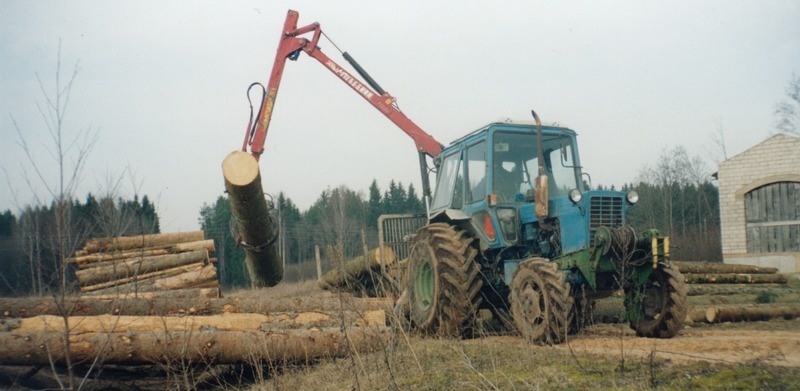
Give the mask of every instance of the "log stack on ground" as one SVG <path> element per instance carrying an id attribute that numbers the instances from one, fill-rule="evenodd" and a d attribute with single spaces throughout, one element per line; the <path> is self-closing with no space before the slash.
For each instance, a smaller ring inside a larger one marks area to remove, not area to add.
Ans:
<path id="1" fill-rule="evenodd" d="M 210 297 L 219 297 L 219 285 L 216 268 L 213 264 L 216 260 L 209 256 L 215 251 L 214 240 L 205 240 L 203 231 L 184 232 L 91 239 L 68 260 L 78 268 L 75 275 L 81 286 L 81 292 L 85 294 L 108 295 L 126 295 L 155 292 L 174 292 L 184 290 L 192 290 Z"/>
<path id="2" fill-rule="evenodd" d="M 231 211 L 239 234 L 240 243 L 245 250 L 245 261 L 249 276 L 254 287 L 271 287 L 277 285 L 283 278 L 283 263 L 278 254 L 277 246 L 273 245 L 276 237 L 273 227 L 273 219 L 263 191 L 258 161 L 248 153 L 240 151 L 234 151 L 224 159 L 222 166 L 226 189 L 231 207 Z"/>
<path id="3" fill-rule="evenodd" d="M 686 324 L 755 321 L 777 319 L 792 319 L 800 317 L 800 307 L 797 303 L 800 292 L 799 283 L 789 275 L 779 273 L 777 268 L 743 264 L 727 264 L 712 262 L 697 262 L 673 261 L 672 265 L 678 268 L 684 276 L 688 285 L 689 299 L 691 305 L 686 318 Z M 612 297 L 598 300 L 593 314 L 593 320 L 598 323 L 623 322 L 625 318 L 625 310 L 621 297 Z"/>
<path id="4" fill-rule="evenodd" d="M 146 303 L 144 299 L 94 299 L 90 296 L 83 296 L 62 304 L 74 305 L 72 313 L 93 315 L 60 316 L 44 314 L 45 308 L 32 306 L 29 299 L 0 299 L 4 314 L 0 320 L 0 361 L 5 365 L 63 365 L 66 359 L 65 350 L 69 349 L 72 363 L 91 363 L 127 365 L 146 365 L 179 363 L 188 365 L 197 364 L 256 363 L 274 365 L 312 363 L 324 358 L 341 357 L 352 353 L 385 349 L 391 336 L 386 309 L 390 304 L 387 300 L 323 297 L 285 298 L 267 301 L 254 298 L 190 299 L 183 304 L 203 310 L 157 315 L 148 314 Z M 174 305 L 177 300 L 163 301 L 160 305 Z M 48 308 L 57 307 L 56 303 L 49 303 Z M 66 334 L 70 344 L 65 344 Z"/>
<path id="5" fill-rule="evenodd" d="M 393 283 L 397 278 L 391 271 L 399 269 L 394 267 L 398 263 L 394 252 L 389 246 L 369 250 L 366 255 L 358 256 L 345 262 L 339 267 L 332 269 L 323 275 L 317 284 L 323 289 L 330 290 L 338 290 L 375 297 L 396 294 Z"/>

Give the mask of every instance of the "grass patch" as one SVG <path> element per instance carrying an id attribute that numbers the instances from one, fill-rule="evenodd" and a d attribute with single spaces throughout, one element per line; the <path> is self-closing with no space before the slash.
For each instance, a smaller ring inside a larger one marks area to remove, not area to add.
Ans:
<path id="1" fill-rule="evenodd" d="M 463 389 L 500 390 L 574 390 L 595 389 L 640 390 L 656 388 L 667 390 L 706 389 L 800 389 L 800 368 L 775 368 L 759 363 L 750 365 L 707 363 L 675 364 L 659 358 L 626 358 L 623 366 L 618 358 L 612 356 L 574 355 L 558 349 L 527 344 L 515 337 L 491 337 L 467 341 L 432 339 L 424 339 L 413 337 L 408 343 L 397 341 L 397 345 L 384 351 L 322 363 L 316 366 L 287 371 L 253 388 L 260 390 L 302 389 L 331 390 L 353 389 L 362 390 L 440 390 Z"/>

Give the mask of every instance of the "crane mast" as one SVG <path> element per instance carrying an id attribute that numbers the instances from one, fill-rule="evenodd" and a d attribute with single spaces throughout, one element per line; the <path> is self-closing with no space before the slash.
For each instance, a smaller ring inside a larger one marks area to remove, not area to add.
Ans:
<path id="1" fill-rule="evenodd" d="M 247 152 L 249 145 L 249 151 L 257 160 L 263 152 L 266 138 L 283 73 L 287 60 L 296 60 L 302 51 L 315 59 L 396 125 L 414 141 L 419 157 L 423 194 L 426 204 L 429 206 L 431 193 L 426 156 L 435 158 L 442 152 L 443 146 L 429 134 L 423 130 L 398 109 L 395 103 L 395 98 L 381 88 L 347 52 L 342 53 L 346 61 L 352 65 L 363 81 L 346 70 L 322 52 L 317 43 L 323 34 L 319 23 L 315 22 L 305 26 L 297 27 L 299 16 L 297 11 L 289 10 L 282 31 L 274 63 L 258 115 L 254 123 L 249 124 L 241 151 Z M 304 36 L 310 35 L 310 39 Z"/>

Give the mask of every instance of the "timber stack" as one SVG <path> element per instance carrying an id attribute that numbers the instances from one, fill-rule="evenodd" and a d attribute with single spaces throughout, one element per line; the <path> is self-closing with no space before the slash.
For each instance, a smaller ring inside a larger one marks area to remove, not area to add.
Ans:
<path id="1" fill-rule="evenodd" d="M 682 272 L 688 287 L 689 301 L 691 305 L 686 318 L 686 324 L 701 323 L 715 324 L 725 322 L 759 321 L 774 319 L 792 319 L 800 317 L 800 306 L 797 301 L 800 297 L 800 282 L 790 275 L 779 273 L 777 268 L 743 264 L 727 264 L 716 262 L 703 262 L 673 261 L 672 265 Z M 593 319 L 596 323 L 621 322 L 625 319 L 625 311 L 621 295 L 598 300 L 595 307 Z"/>
<path id="2" fill-rule="evenodd" d="M 97 298 L 91 294 L 60 301 L 56 298 L 0 298 L 0 364 L 29 366 L 66 365 L 68 355 L 74 363 L 90 363 L 124 365 L 203 365 L 244 363 L 251 364 L 258 363 L 272 366 L 313 364 L 322 359 L 342 357 L 359 352 L 383 351 L 392 342 L 387 313 L 391 313 L 393 301 L 385 299 L 360 299 L 345 295 L 289 297 L 264 299 L 261 293 L 253 291 L 250 297 L 204 298 L 193 296 L 180 299 L 160 297 L 144 299 L 139 297 Z M 63 313 L 64 307 L 70 308 L 68 316 Z"/>
<path id="3" fill-rule="evenodd" d="M 381 248 L 377 248 L 367 251 L 364 255 L 353 258 L 341 263 L 340 267 L 334 268 L 323 274 L 318 282 L 319 287 L 326 290 L 349 292 L 359 296 L 376 297 L 388 297 L 399 294 L 398 281 L 402 281 L 404 269 L 404 261 L 398 262 L 395 252 L 388 245 Z"/>
<path id="4" fill-rule="evenodd" d="M 217 261 L 209 255 L 216 250 L 212 239 L 205 240 L 203 231 L 184 232 L 131 236 L 111 237 L 90 239 L 81 250 L 77 251 L 68 261 L 78 268 L 75 275 L 80 284 L 81 294 L 103 295 L 176 294 L 187 289 L 207 297 L 219 297 L 220 293 L 216 267 L 213 264 Z"/>

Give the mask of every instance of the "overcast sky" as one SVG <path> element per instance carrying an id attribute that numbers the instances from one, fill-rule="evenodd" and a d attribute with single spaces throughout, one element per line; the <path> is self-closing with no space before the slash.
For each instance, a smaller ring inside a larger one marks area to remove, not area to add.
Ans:
<path id="1" fill-rule="evenodd" d="M 44 102 L 36 74 L 50 93 L 54 90 L 58 47 L 61 40 L 62 81 L 80 64 L 64 126 L 67 136 L 88 128 L 100 130 L 76 196 L 106 193 L 110 179 L 124 177 L 119 196 L 147 195 L 157 203 L 163 232 L 198 229 L 199 208 L 224 193 L 220 163 L 229 152 L 240 148 L 249 114 L 245 90 L 254 80 L 266 84 L 287 9 L 299 10 L 301 26 L 317 21 L 338 46 L 352 54 L 397 101 L 406 115 L 444 144 L 495 120 L 528 119 L 533 107 L 544 122 L 565 125 L 577 131 L 583 165 L 597 186 L 633 182 L 642 166 L 654 164 L 663 149 L 685 144 L 691 154 L 706 157 L 712 172 L 721 156 L 714 151 L 714 138 L 723 131 L 729 158 L 766 138 L 774 130 L 774 110 L 794 72 L 800 74 L 800 1 L 415 1 L 3 1 L 0 16 L 0 186 L 0 210 L 14 210 L 33 201 L 33 191 L 48 199 L 36 179 L 26 183 L 21 165 L 26 165 L 11 118 L 15 118 L 49 181 L 56 182 L 55 165 L 46 148 L 52 144 L 35 104 Z M 390 178 L 420 187 L 417 157 L 413 141 L 316 61 L 304 55 L 286 68 L 260 167 L 266 192 L 284 192 L 304 211 L 326 187 L 344 186 L 365 191 L 374 178 L 385 191 Z M 322 40 L 321 50 L 344 65 L 334 46 Z"/>

